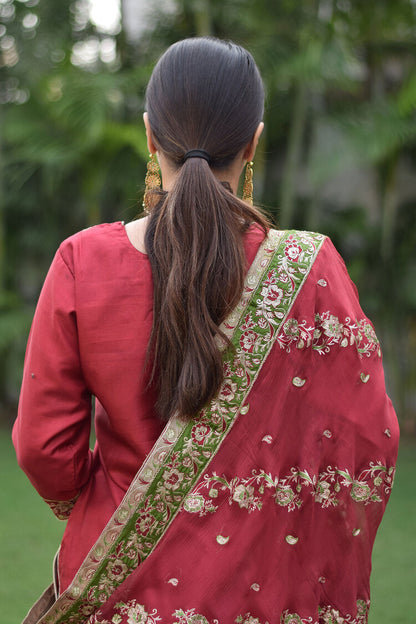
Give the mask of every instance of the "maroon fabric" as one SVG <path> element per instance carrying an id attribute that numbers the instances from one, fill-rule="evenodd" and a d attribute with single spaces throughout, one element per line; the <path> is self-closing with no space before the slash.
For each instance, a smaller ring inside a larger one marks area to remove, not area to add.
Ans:
<path id="1" fill-rule="evenodd" d="M 60 553 L 60 591 L 69 584 L 79 566 L 124 495 L 138 469 L 156 441 L 164 426 L 155 416 L 153 394 L 146 390 L 142 374 L 152 322 L 152 276 L 148 257 L 133 247 L 121 222 L 111 224 L 104 224 L 82 231 L 63 242 L 57 252 L 42 289 L 28 342 L 17 420 L 14 427 L 13 438 L 19 463 L 41 496 L 49 501 L 63 501 L 73 498 L 82 490 L 65 532 Z M 251 264 L 265 234 L 253 226 L 245 236 L 247 266 Z M 91 414 L 91 395 L 98 398 L 95 407 L 95 427 L 97 443 L 93 454 L 89 449 Z"/>
<path id="2" fill-rule="evenodd" d="M 170 622 L 273 624 L 344 622 L 360 624 L 367 621 L 372 545 L 388 499 L 397 454 L 398 428 L 392 404 L 386 395 L 381 357 L 373 330 L 359 306 L 356 290 L 331 242 L 327 238 L 249 396 L 249 413 L 241 415 L 193 492 L 204 505 L 198 512 L 182 509 L 153 553 L 114 593 L 91 622 Z M 131 247 L 121 223 L 95 227 L 70 238 L 60 248 L 49 273 L 38 306 L 28 346 L 18 419 L 13 433 L 19 461 L 42 497 L 65 501 L 82 491 L 70 516 L 60 555 L 60 591 L 66 588 L 159 435 L 161 426 L 154 416 L 154 396 L 145 391 L 141 374 L 152 318 L 152 283 L 148 258 Z M 99 398 L 96 414 L 97 443 L 92 457 L 88 450 L 91 393 Z M 263 235 L 253 228 L 246 237 L 247 260 L 252 262 Z"/>

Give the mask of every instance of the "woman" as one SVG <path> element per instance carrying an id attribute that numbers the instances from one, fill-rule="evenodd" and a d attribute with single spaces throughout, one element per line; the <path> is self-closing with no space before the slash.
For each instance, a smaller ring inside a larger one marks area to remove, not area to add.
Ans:
<path id="1" fill-rule="evenodd" d="M 59 554 L 56 602 L 50 607 L 48 593 L 27 620 L 43 623 L 242 623 L 246 624 L 361 623 L 367 622 L 372 544 L 391 489 L 399 433 L 394 412 L 385 390 L 379 343 L 358 302 L 356 291 L 330 241 L 318 233 L 270 231 L 263 215 L 250 205 L 251 166 L 262 125 L 264 95 L 261 79 L 251 55 L 237 45 L 208 38 L 194 38 L 172 45 L 157 63 L 148 86 L 145 122 L 150 153 L 158 155 L 164 190 L 158 190 L 154 157 L 149 164 L 145 202 L 151 216 L 128 224 L 104 224 L 79 233 L 60 245 L 40 297 L 29 340 L 14 440 L 20 465 L 57 516 L 68 520 Z M 95 422 L 97 441 L 93 454 L 89 449 L 91 395 L 96 397 Z M 245 202 L 236 197 L 238 181 L 246 162 Z"/>

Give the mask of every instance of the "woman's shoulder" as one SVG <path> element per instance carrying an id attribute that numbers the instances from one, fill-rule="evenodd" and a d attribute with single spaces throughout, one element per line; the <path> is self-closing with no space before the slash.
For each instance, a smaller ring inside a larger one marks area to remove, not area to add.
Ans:
<path id="1" fill-rule="evenodd" d="M 113 239 L 118 236 L 121 231 L 124 230 L 124 224 L 121 220 L 116 222 L 106 223 L 102 223 L 86 228 L 75 233 L 64 239 L 60 245 L 60 249 L 64 249 L 70 247 L 76 247 L 86 243 L 92 244 L 96 242 L 100 243 L 109 238 Z"/>
<path id="2" fill-rule="evenodd" d="M 312 280 L 316 279 L 318 285 L 330 283 L 336 287 L 331 290 L 331 295 L 335 297 L 337 291 L 346 294 L 355 301 L 358 295 L 356 287 L 349 275 L 345 262 L 329 236 L 319 232 L 296 230 L 286 230 L 270 229 L 267 238 L 273 248 L 280 250 L 282 260 L 286 265 L 291 263 L 295 267 L 303 264 L 308 267 L 305 272 Z"/>
<path id="3" fill-rule="evenodd" d="M 312 231 L 291 229 L 285 230 L 281 230 L 277 228 L 271 228 L 268 232 L 268 240 L 275 244 L 283 247 L 285 251 L 285 255 L 290 259 L 297 260 L 302 251 L 315 249 L 321 259 L 330 257 L 341 264 L 344 264 L 343 259 L 329 236 L 323 233 Z"/>
<path id="4" fill-rule="evenodd" d="M 319 232 L 303 230 L 293 229 L 281 229 L 277 227 L 275 228 L 270 228 L 268 232 L 269 237 L 278 237 L 280 241 L 285 241 L 288 239 L 293 240 L 295 239 L 305 243 L 309 242 L 312 240 L 324 240 L 328 239 L 328 236 L 324 234 Z"/>
<path id="5" fill-rule="evenodd" d="M 260 253 L 268 253 L 266 248 L 277 251 L 282 257 L 282 261 L 286 264 L 292 264 L 297 267 L 304 262 L 310 267 L 313 265 L 325 267 L 332 272 L 340 273 L 345 278 L 350 279 L 343 259 L 337 250 L 329 236 L 319 232 L 292 229 L 284 230 L 276 228 L 269 228 L 266 236 L 263 229 L 257 224 L 252 224 L 246 234 L 246 245 L 256 246 Z"/>
<path id="6" fill-rule="evenodd" d="M 283 254 L 288 262 L 292 261 L 297 264 L 307 257 L 312 256 L 315 258 L 322 254 L 327 255 L 337 254 L 336 250 L 328 236 L 319 232 L 292 229 L 284 230 L 274 228 L 268 229 L 267 238 L 264 243 L 280 250 Z"/>
<path id="7" fill-rule="evenodd" d="M 124 258 L 129 255 L 133 255 L 136 259 L 141 257 L 147 258 L 133 247 L 127 235 L 125 226 L 123 221 L 108 223 L 102 223 L 82 230 L 72 235 L 63 241 L 59 247 L 58 252 L 68 265 L 75 265 L 78 263 L 86 263 L 90 260 L 95 264 L 102 263 L 105 265 L 113 262 L 115 258 Z"/>

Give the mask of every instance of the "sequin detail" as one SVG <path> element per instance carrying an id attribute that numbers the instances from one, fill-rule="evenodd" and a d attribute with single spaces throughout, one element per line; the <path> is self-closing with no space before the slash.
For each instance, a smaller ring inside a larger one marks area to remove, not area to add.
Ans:
<path id="1" fill-rule="evenodd" d="M 291 545 L 296 545 L 299 540 L 299 538 L 291 535 L 287 535 L 285 538 L 286 542 Z"/>
<path id="2" fill-rule="evenodd" d="M 218 535 L 216 538 L 217 543 L 221 545 L 224 545 L 228 543 L 230 538 L 231 537 L 227 536 Z"/>
<path id="3" fill-rule="evenodd" d="M 296 387 L 300 388 L 301 387 L 305 384 L 306 380 L 296 376 L 292 380 L 292 384 Z"/>

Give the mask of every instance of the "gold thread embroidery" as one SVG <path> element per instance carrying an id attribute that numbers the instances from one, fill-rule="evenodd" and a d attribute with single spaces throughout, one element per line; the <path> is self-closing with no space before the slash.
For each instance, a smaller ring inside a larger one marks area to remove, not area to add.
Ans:
<path id="1" fill-rule="evenodd" d="M 225 475 L 219 476 L 215 472 L 211 475 L 205 473 L 203 478 L 185 499 L 183 505 L 183 510 L 188 513 L 197 514 L 201 517 L 217 511 L 224 495 L 228 495 L 228 504 L 237 503 L 239 507 L 249 513 L 261 510 L 266 496 L 272 496 L 276 504 L 290 512 L 301 508 L 307 496 L 311 495 L 316 503 L 325 509 L 338 506 L 341 496 L 349 495 L 352 500 L 366 505 L 382 502 L 384 497 L 389 496 L 394 480 L 394 469 L 388 468 L 380 463 L 371 462 L 368 467 L 362 470 L 358 476 L 351 475 L 348 469 L 340 469 L 330 466 L 318 473 L 312 475 L 305 469 L 291 468 L 290 473 L 283 477 L 274 476 L 262 470 L 253 470 L 251 477 L 234 477 L 228 480 Z"/>
<path id="2" fill-rule="evenodd" d="M 381 356 L 380 345 L 371 322 L 366 318 L 353 320 L 349 316 L 342 320 L 328 311 L 315 314 L 314 324 L 309 324 L 306 319 L 300 320 L 292 317 L 286 321 L 277 339 L 278 344 L 290 354 L 292 346 L 301 349 L 310 348 L 322 355 L 329 353 L 333 346 L 338 345 L 343 348 L 354 346 L 361 358 L 368 357 L 373 353 Z"/>
<path id="3" fill-rule="evenodd" d="M 74 506 L 79 496 L 79 493 L 77 496 L 67 501 L 58 501 L 46 499 L 43 499 L 48 505 L 59 520 L 68 520 Z"/>

